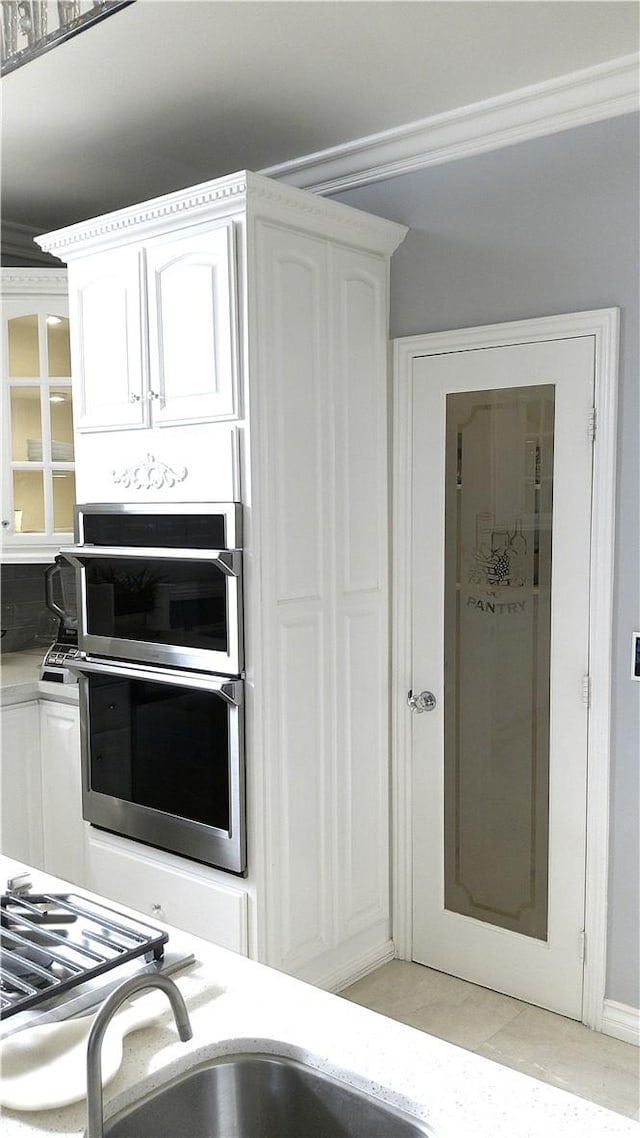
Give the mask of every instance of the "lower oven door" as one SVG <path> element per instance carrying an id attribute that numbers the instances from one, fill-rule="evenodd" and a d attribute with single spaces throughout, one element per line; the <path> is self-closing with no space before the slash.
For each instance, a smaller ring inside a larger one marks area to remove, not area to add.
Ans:
<path id="1" fill-rule="evenodd" d="M 83 771 L 83 817 L 89 822 L 108 831 L 241 875 L 246 867 L 243 717 L 243 681 L 214 675 L 82 659 L 73 664 L 80 680 L 80 711 Z"/>

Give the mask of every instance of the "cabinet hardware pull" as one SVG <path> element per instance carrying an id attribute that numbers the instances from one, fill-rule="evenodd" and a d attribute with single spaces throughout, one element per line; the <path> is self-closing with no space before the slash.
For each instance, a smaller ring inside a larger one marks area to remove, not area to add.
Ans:
<path id="1" fill-rule="evenodd" d="M 131 393 L 129 398 L 129 402 L 133 404 L 137 403 L 141 401 L 141 397 L 140 395 L 135 393 Z"/>

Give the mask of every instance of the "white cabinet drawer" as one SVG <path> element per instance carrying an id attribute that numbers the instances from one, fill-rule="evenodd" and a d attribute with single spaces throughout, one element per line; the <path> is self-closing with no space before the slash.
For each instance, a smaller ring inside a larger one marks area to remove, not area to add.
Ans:
<path id="1" fill-rule="evenodd" d="M 88 845 L 88 886 L 92 891 L 231 950 L 247 956 L 247 894 L 243 889 L 221 880 L 216 871 L 178 859 L 94 830 L 90 834 Z"/>

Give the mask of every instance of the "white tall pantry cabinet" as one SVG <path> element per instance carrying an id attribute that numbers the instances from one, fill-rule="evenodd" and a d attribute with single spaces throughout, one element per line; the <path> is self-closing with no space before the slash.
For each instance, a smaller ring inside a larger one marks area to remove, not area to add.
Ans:
<path id="1" fill-rule="evenodd" d="M 391 954 L 389 891 L 387 413 L 388 260 L 407 230 L 400 226 L 245 172 L 77 225 L 39 240 L 40 245 L 69 264 L 78 501 L 242 501 L 244 529 L 248 874 L 244 879 L 194 865 L 194 879 L 227 895 L 235 889 L 246 907 L 249 953 L 271 965 L 328 987 L 338 987 Z M 120 841 L 130 856 L 144 848 Z M 190 863 L 172 857 L 183 875 Z"/>

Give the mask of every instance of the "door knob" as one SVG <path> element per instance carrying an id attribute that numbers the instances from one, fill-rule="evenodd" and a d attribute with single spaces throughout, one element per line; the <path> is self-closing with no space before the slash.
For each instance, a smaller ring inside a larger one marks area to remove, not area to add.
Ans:
<path id="1" fill-rule="evenodd" d="M 437 702 L 435 695 L 429 691 L 425 691 L 415 694 L 410 690 L 407 697 L 407 703 L 411 710 L 419 714 L 424 712 L 433 710 L 436 706 Z"/>

